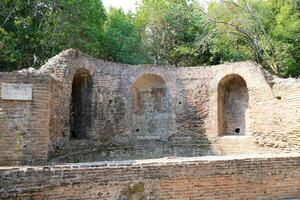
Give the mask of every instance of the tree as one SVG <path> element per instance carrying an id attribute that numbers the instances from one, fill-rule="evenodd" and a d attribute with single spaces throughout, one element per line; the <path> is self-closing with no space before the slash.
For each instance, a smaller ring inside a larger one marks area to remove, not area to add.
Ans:
<path id="1" fill-rule="evenodd" d="M 25 3 L 19 0 L 5 0 L 0 3 L 1 12 L 0 17 L 0 44 L 1 48 L 0 57 L 0 65 L 2 70 L 18 69 L 22 67 L 27 66 L 36 62 L 36 55 L 34 49 L 38 44 L 41 38 L 42 32 L 42 22 L 44 18 L 49 13 L 45 10 L 45 6 L 33 1 L 29 1 Z"/>
<path id="2" fill-rule="evenodd" d="M 104 26 L 104 37 L 105 43 L 103 49 L 103 53 L 102 57 L 107 60 L 131 64 L 140 64 L 149 62 L 147 53 L 146 49 L 142 46 L 141 39 L 140 35 L 135 23 L 136 17 L 131 13 L 125 14 L 123 10 L 121 9 L 110 8 L 107 14 L 107 19 Z"/>
<path id="3" fill-rule="evenodd" d="M 300 76 L 300 0 L 272 0 L 266 2 L 266 6 L 269 11 L 270 9 L 270 14 L 267 19 L 267 26 L 271 36 L 275 44 L 275 49 L 276 55 L 280 61 L 282 67 L 281 74 L 284 76 L 291 76 L 295 77 Z"/>
<path id="4" fill-rule="evenodd" d="M 178 0 L 143 0 L 137 11 L 137 22 L 143 37 L 143 43 L 148 47 L 154 62 L 161 64 L 165 64 L 182 65 L 187 66 L 201 64 L 206 64 L 210 62 L 209 57 L 210 57 L 206 41 L 208 34 L 207 27 L 204 21 L 202 12 L 199 5 L 196 1 Z"/>
<path id="5" fill-rule="evenodd" d="M 211 3 L 208 10 L 208 16 L 211 22 L 215 24 L 214 32 L 214 36 L 211 42 L 211 51 L 214 60 L 219 58 L 220 62 L 250 59 L 262 64 L 268 70 L 278 75 L 287 76 L 299 76 L 299 48 L 299 9 L 299 1 L 267 0 L 262 1 L 254 0 L 240 0 L 236 1 L 230 0 L 223 0 L 223 1 Z M 281 30 L 288 30 L 288 33 Z M 293 23 L 286 23 L 288 21 Z"/>
<path id="6" fill-rule="evenodd" d="M 102 3 L 97 0 L 29 0 L 25 1 L 17 0 L 4 0 L 0 2 L 0 45 L 1 49 L 0 56 L 0 62 L 1 70 L 13 70 L 28 67 L 40 67 L 44 61 L 64 49 L 73 47 L 90 54 L 94 56 L 100 56 L 102 39 L 101 35 L 105 17 L 105 12 Z"/>
<path id="7" fill-rule="evenodd" d="M 122 10 L 110 8 L 107 15 L 100 0 L 1 0 L 0 5 L 0 70 L 12 70 L 30 67 L 39 67 L 49 58 L 66 48 L 75 48 L 94 57 L 131 64 L 147 63 L 170 64 L 178 66 L 190 66 L 222 63 L 231 61 L 254 60 L 270 71 L 278 75 L 295 77 L 300 76 L 300 0 L 220 0 L 210 3 L 207 13 L 203 11 L 196 0 L 143 0 L 138 7 L 136 15 L 130 13 L 126 14 Z"/>
<path id="8" fill-rule="evenodd" d="M 103 6 L 101 1 L 97 0 L 60 0 L 59 3 L 59 8 L 55 21 L 54 28 L 52 29 L 53 37 L 53 41 L 58 44 L 58 49 L 62 49 L 69 48 L 74 48 L 95 57 L 101 57 L 102 53 L 103 39 L 103 28 L 106 18 L 106 14 Z"/>

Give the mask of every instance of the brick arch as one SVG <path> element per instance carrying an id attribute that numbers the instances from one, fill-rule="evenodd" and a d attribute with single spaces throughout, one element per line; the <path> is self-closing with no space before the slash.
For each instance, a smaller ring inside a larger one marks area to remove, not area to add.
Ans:
<path id="1" fill-rule="evenodd" d="M 84 68 L 79 68 L 74 75 L 72 83 L 71 98 L 69 104 L 70 104 L 69 108 L 70 116 L 70 139 L 87 139 L 91 135 L 89 131 L 91 127 L 92 105 L 92 93 L 93 81 L 91 76 L 88 70 Z"/>
<path id="2" fill-rule="evenodd" d="M 174 81 L 175 81 L 171 74 L 167 73 L 168 70 L 164 71 L 163 69 L 154 68 L 150 68 L 148 69 L 144 69 L 140 70 L 132 76 L 129 80 L 130 81 L 129 85 L 132 86 L 133 86 L 136 81 L 141 77 L 144 75 L 149 74 L 157 75 L 157 76 L 161 77 L 164 81 L 166 85 L 169 90 L 170 94 L 172 98 L 172 102 L 176 97 L 176 85 Z M 132 88 L 133 87 L 130 87 L 130 91 Z"/>
<path id="3" fill-rule="evenodd" d="M 130 80 L 130 103 L 132 114 L 130 117 L 131 121 L 131 128 L 138 137 L 148 136 L 153 137 L 158 137 L 163 140 L 166 140 L 174 131 L 174 125 L 175 121 L 174 108 L 174 91 L 172 96 L 172 91 L 174 89 L 172 79 L 168 78 L 168 75 L 161 71 L 149 70 L 145 71 L 145 70 L 134 75 Z M 143 126 L 139 126 L 139 124 L 146 124 Z"/>
<path id="4" fill-rule="evenodd" d="M 218 112 L 218 88 L 219 84 L 225 78 L 223 77 L 228 77 L 233 75 L 241 77 L 244 80 L 247 87 L 249 98 L 248 104 L 249 108 L 248 112 L 250 112 L 251 108 L 255 107 L 255 103 L 262 100 L 266 96 L 273 95 L 270 86 L 267 82 L 263 73 L 260 67 L 253 63 L 247 62 L 241 63 L 236 63 L 228 65 L 223 65 L 212 67 L 212 71 L 214 75 L 211 80 L 209 84 L 210 88 L 209 90 L 210 94 L 210 110 L 208 128 L 208 134 L 213 137 L 217 137 L 219 132 L 219 128 L 218 119 L 219 121 Z M 249 126 L 249 122 L 246 126 L 246 129 L 251 133 Z"/>
<path id="5" fill-rule="evenodd" d="M 166 84 L 166 83 L 162 77 L 158 75 L 150 73 L 146 73 L 141 76 L 132 84 L 131 88 L 131 92 L 133 96 L 133 107 L 134 113 L 138 113 L 142 111 L 143 110 L 143 106 L 141 105 L 140 98 L 140 94 L 141 90 L 146 89 L 151 89 L 154 96 L 158 97 L 158 99 L 160 95 L 161 97 L 166 96 L 164 97 L 169 96 L 169 90 Z M 161 110 L 163 109 L 160 104 L 159 106 L 157 101 L 155 107 L 155 108 Z"/>
<path id="6" fill-rule="evenodd" d="M 62 80 L 66 83 L 72 84 L 73 79 L 76 73 L 80 72 L 81 71 L 85 72 L 84 71 L 89 73 L 92 78 L 96 71 L 95 66 L 90 65 L 86 65 L 82 63 L 74 63 L 77 64 L 73 67 L 69 67 L 65 68 L 64 76 Z"/>
<path id="7" fill-rule="evenodd" d="M 243 64 L 236 63 L 236 64 L 220 66 L 215 72 L 214 78 L 211 80 L 210 84 L 210 88 L 212 91 L 217 90 L 218 85 L 221 80 L 226 76 L 231 74 L 235 74 L 238 75 L 244 79 L 246 83 L 249 90 L 253 90 L 257 89 L 262 90 L 265 92 L 271 92 L 270 87 L 266 80 L 264 75 L 260 67 L 252 63 L 241 63 Z"/>
<path id="8" fill-rule="evenodd" d="M 247 85 L 244 79 L 240 75 L 236 74 L 229 74 L 222 78 L 218 85 L 217 94 L 218 118 L 217 122 L 218 126 L 218 135 L 245 135 L 247 131 L 246 126 L 248 122 L 247 117 L 247 112 L 249 105 L 249 95 Z"/>
<path id="9" fill-rule="evenodd" d="M 90 59 L 88 58 L 84 55 L 77 51 L 73 49 L 68 49 L 63 51 L 57 55 L 49 59 L 48 62 L 39 69 L 39 72 L 43 73 L 48 74 L 60 83 L 65 84 L 72 81 L 74 75 L 78 69 L 83 68 L 87 70 L 88 70 L 92 77 L 94 75 L 96 71 L 96 67 L 94 62 L 90 62 Z"/>
<path id="10" fill-rule="evenodd" d="M 166 85 L 165 80 L 160 76 L 156 74 L 150 73 L 145 73 L 139 77 L 138 78 L 134 83 L 132 86 L 133 87 L 140 87 L 144 84 L 157 84 L 158 86 L 161 85 Z"/>
<path id="11" fill-rule="evenodd" d="M 72 85 L 74 78 L 76 74 L 81 72 L 88 73 L 91 78 L 92 82 L 91 88 L 92 87 L 93 89 L 94 80 L 94 76 L 96 72 L 96 66 L 92 63 L 86 62 L 84 58 L 80 58 L 75 60 L 64 65 L 62 70 L 64 75 L 60 77 L 60 80 L 63 86 L 64 96 L 64 106 L 63 110 L 65 122 L 64 120 L 64 137 L 67 142 L 70 139 L 71 135 L 70 110 L 70 108 L 72 97 Z M 87 133 L 88 137 L 92 134 L 88 133 Z"/>

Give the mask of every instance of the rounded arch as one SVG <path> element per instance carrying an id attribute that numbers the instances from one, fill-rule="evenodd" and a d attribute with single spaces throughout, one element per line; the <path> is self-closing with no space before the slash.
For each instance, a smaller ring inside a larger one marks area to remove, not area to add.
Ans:
<path id="1" fill-rule="evenodd" d="M 66 141 L 72 138 L 72 132 L 71 128 L 72 124 L 72 117 L 71 119 L 72 113 L 71 111 L 72 107 L 72 94 L 74 78 L 81 74 L 88 75 L 90 82 L 93 82 L 93 78 L 96 72 L 96 65 L 87 59 L 75 50 L 67 50 L 63 55 L 59 55 L 59 59 L 55 59 L 54 65 L 48 69 L 52 77 L 53 77 L 61 83 L 63 90 L 63 106 L 61 109 L 62 120 L 61 121 L 62 133 L 61 137 Z M 88 137 L 91 135 L 89 130 L 84 137 Z M 93 83 L 91 83 L 91 87 L 91 91 Z"/>
<path id="2" fill-rule="evenodd" d="M 176 97 L 177 90 L 176 79 L 176 73 L 173 72 L 176 71 L 172 68 L 159 68 L 152 66 L 143 67 L 139 66 L 139 67 L 134 68 L 134 72 L 129 78 L 129 83 L 130 87 L 127 89 L 131 90 L 134 88 L 133 87 L 138 80 L 148 75 L 151 75 L 159 77 L 163 80 L 172 98 L 172 101 L 175 101 Z"/>
<path id="3" fill-rule="evenodd" d="M 269 96 L 273 94 L 270 86 L 266 80 L 263 72 L 261 69 L 261 67 L 254 63 L 250 62 L 241 62 L 239 63 L 233 63 L 220 65 L 211 67 L 212 73 L 212 78 L 209 83 L 210 103 L 209 119 L 207 125 L 208 135 L 215 137 L 220 135 L 218 119 L 219 119 L 218 112 L 218 86 L 221 80 L 228 75 L 234 74 L 238 75 L 243 78 L 246 83 L 248 91 L 249 97 L 249 109 L 247 110 L 246 117 L 248 117 L 246 124 L 246 134 L 251 135 L 253 128 L 251 125 L 252 118 L 249 116 L 254 113 L 250 111 L 256 109 L 256 101 L 264 101 L 265 98 L 269 98 Z M 249 117 L 251 121 L 249 123 Z"/>
<path id="4" fill-rule="evenodd" d="M 218 135 L 245 135 L 247 131 L 247 110 L 249 106 L 249 97 L 247 84 L 245 80 L 240 75 L 236 74 L 228 74 L 221 79 L 218 84 L 217 91 L 218 115 Z"/>
<path id="5" fill-rule="evenodd" d="M 160 76 L 156 74 L 147 73 L 142 75 L 133 83 L 131 88 L 132 96 L 133 107 L 132 112 L 132 128 L 135 133 L 141 137 L 158 137 L 161 139 L 165 138 L 172 132 L 173 122 L 172 104 L 171 97 L 168 87 L 164 79 Z"/>
<path id="6" fill-rule="evenodd" d="M 254 63 L 250 62 L 243 62 L 239 63 L 233 63 L 216 66 L 213 69 L 214 76 L 212 80 L 210 82 L 210 88 L 211 92 L 213 92 L 217 90 L 218 84 L 224 77 L 229 75 L 234 74 L 238 75 L 244 79 L 247 84 L 248 89 L 252 91 L 259 92 L 263 94 L 272 94 L 270 86 L 267 82 L 263 72 L 261 69 L 261 67 Z"/>
<path id="7" fill-rule="evenodd" d="M 73 76 L 72 83 L 70 103 L 70 139 L 81 139 L 88 138 L 89 134 L 89 131 L 91 127 L 92 105 L 92 80 L 90 72 L 84 68 L 80 68 L 75 71 Z"/>
<path id="8" fill-rule="evenodd" d="M 144 74 L 139 77 L 133 84 L 132 86 L 133 100 L 133 109 L 135 114 L 141 114 L 149 110 L 162 113 L 163 112 L 170 112 L 171 110 L 171 98 L 169 92 L 169 90 L 166 83 L 162 77 L 158 75 L 147 73 L 149 74 Z"/>
<path id="9" fill-rule="evenodd" d="M 166 83 L 162 77 L 156 74 L 147 73 L 140 76 L 133 84 L 133 88 L 139 89 L 145 87 L 154 87 L 152 88 L 159 87 L 167 87 L 166 84 Z"/>

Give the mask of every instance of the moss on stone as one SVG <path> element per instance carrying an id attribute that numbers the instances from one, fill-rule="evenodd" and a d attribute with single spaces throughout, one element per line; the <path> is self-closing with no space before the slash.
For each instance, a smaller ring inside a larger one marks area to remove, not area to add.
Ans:
<path id="1" fill-rule="evenodd" d="M 16 151 L 18 156 L 22 156 L 19 154 L 21 153 L 23 148 L 22 145 L 23 141 L 24 137 L 23 139 L 25 133 L 20 130 L 17 129 L 16 132 L 16 136 L 15 151 Z"/>
<path id="2" fill-rule="evenodd" d="M 5 121 L 6 119 L 5 113 L 4 112 L 0 112 L 0 123 Z"/>
<path id="3" fill-rule="evenodd" d="M 136 195 L 136 194 L 140 194 L 144 193 L 145 190 L 144 183 L 138 182 L 140 183 L 137 183 L 131 186 L 126 187 L 125 189 L 121 191 L 120 196 L 125 197 L 127 199 L 132 199 L 134 195 L 135 197 Z M 137 195 L 139 196 L 141 195 Z"/>

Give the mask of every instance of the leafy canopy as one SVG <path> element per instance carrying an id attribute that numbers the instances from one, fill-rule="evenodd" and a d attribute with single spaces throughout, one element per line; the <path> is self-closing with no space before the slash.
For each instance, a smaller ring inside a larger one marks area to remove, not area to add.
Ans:
<path id="1" fill-rule="evenodd" d="M 137 11 L 137 23 L 141 30 L 145 45 L 148 47 L 154 62 L 162 64 L 170 64 L 186 66 L 201 64 L 205 64 L 209 62 L 209 52 L 205 41 L 208 34 L 207 26 L 204 22 L 204 17 L 200 6 L 196 1 L 176 0 L 143 0 Z"/>
<path id="2" fill-rule="evenodd" d="M 94 57 L 112 61 L 133 64 L 152 63 L 185 66 L 205 65 L 236 61 L 252 60 L 258 63 L 271 72 L 281 76 L 300 77 L 300 0 L 215 0 L 210 3 L 208 9 L 204 11 L 196 0 L 142 0 L 138 6 L 136 13 L 126 13 L 121 9 L 111 8 L 106 12 L 100 0 L 0 0 L 0 70 L 9 71 L 29 67 L 38 68 L 49 58 L 67 48 L 75 48 Z"/>
<path id="3" fill-rule="evenodd" d="M 300 61 L 299 57 L 300 49 L 300 1 L 288 0 L 240 0 L 236 1 L 230 0 L 226 0 L 218 2 L 214 2 L 210 4 L 208 11 L 209 18 L 214 25 L 214 36 L 211 41 L 211 50 L 213 57 L 221 62 L 245 60 L 253 60 L 261 64 L 270 71 L 278 75 L 285 76 L 300 76 Z"/>

